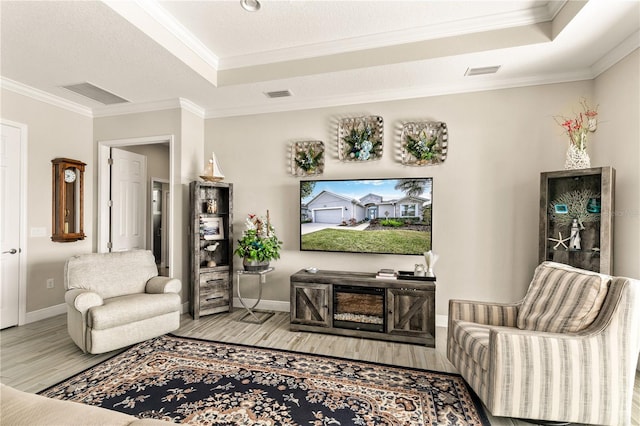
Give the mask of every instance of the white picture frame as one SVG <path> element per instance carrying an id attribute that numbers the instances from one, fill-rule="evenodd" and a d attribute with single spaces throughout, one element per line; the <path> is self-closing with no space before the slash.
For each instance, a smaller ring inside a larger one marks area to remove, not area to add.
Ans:
<path id="1" fill-rule="evenodd" d="M 224 239 L 224 231 L 223 218 L 219 217 L 208 217 L 206 218 L 201 218 L 200 225 L 200 233 L 204 240 L 220 240 Z"/>

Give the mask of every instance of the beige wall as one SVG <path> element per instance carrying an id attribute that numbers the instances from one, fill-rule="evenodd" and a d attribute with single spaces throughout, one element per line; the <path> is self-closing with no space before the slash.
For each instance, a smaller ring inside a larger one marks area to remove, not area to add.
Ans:
<path id="1" fill-rule="evenodd" d="M 98 118 L 94 120 L 94 141 L 100 141 L 168 135 L 173 135 L 173 149 L 171 153 L 172 158 L 174 186 L 170 189 L 172 196 L 172 217 L 170 228 L 173 233 L 173 238 L 170 242 L 171 246 L 171 266 L 170 275 L 181 279 L 183 283 L 182 294 L 183 301 L 188 301 L 189 270 L 187 265 L 188 253 L 186 246 L 186 224 L 183 219 L 185 208 L 184 198 L 188 199 L 188 183 L 199 172 L 191 169 L 191 165 L 183 163 L 183 158 L 191 158 L 198 155 L 202 156 L 202 141 L 184 140 L 183 135 L 185 113 L 180 109 L 169 110 Z M 193 122 L 188 122 L 188 127 L 194 127 Z"/>
<path id="2" fill-rule="evenodd" d="M 540 172 L 562 169 L 568 140 L 552 116 L 578 109 L 580 98 L 593 99 L 594 81 L 568 83 L 361 105 L 207 120 L 205 152 L 216 151 L 228 181 L 234 183 L 234 223 L 237 237 L 244 228 L 243 221 L 246 213 L 263 213 L 267 208 L 284 244 L 282 259 L 273 263 L 277 270 L 269 275 L 263 298 L 285 301 L 289 299 L 289 275 L 303 267 L 374 272 L 380 268 L 411 270 L 414 264 L 424 262 L 420 256 L 401 256 L 299 252 L 298 179 L 287 174 L 287 145 L 296 140 L 317 139 L 324 141 L 328 154 L 322 179 L 432 176 L 434 180 L 433 250 L 441 256 L 435 269 L 438 279 L 436 313 L 446 315 L 449 298 L 465 298 L 508 302 L 521 299 L 537 264 L 539 189 Z M 401 121 L 417 119 L 445 121 L 449 127 L 450 143 L 449 157 L 443 165 L 419 168 L 405 167 L 398 163 L 398 126 Z M 335 126 L 338 116 L 380 114 L 385 120 L 385 151 L 381 161 L 367 163 L 342 163 L 337 160 Z M 618 155 L 604 159 L 594 152 L 594 166 L 608 163 L 617 169 L 620 176 L 638 175 L 638 157 L 623 158 L 626 150 L 637 150 L 637 133 L 616 140 Z M 616 265 L 632 275 L 640 276 L 636 267 L 621 267 L 635 263 L 640 255 L 638 246 L 621 237 L 629 247 L 621 247 L 617 242 Z M 603 126 L 627 128 L 629 123 L 601 103 Z M 638 75 L 630 76 L 631 70 L 621 71 L 616 68 L 610 71 L 611 77 L 602 76 L 615 87 L 627 85 L 617 80 L 618 73 L 637 81 Z M 630 222 L 638 218 L 617 222 L 616 236 L 637 231 Z M 622 183 L 622 197 L 640 186 L 635 182 Z"/>
<path id="3" fill-rule="evenodd" d="M 92 119 L 7 90 L 1 90 L 1 118 L 28 125 L 27 158 L 27 211 L 25 216 L 27 221 L 27 243 L 25 260 L 27 269 L 26 284 L 26 309 L 28 313 L 64 303 L 63 272 L 66 259 L 76 254 L 91 252 L 94 239 L 94 217 L 92 213 L 92 201 L 94 194 L 94 183 L 92 177 L 96 173 L 92 143 Z M 81 241 L 65 243 L 51 242 L 52 210 L 52 201 L 51 160 L 57 157 L 65 157 L 86 162 L 84 195 L 85 199 L 84 227 L 87 237 Z M 32 228 L 46 228 L 46 237 L 30 237 Z M 46 281 L 49 277 L 54 279 L 54 289 L 46 289 Z"/>
<path id="4" fill-rule="evenodd" d="M 187 298 L 189 278 L 186 238 L 189 182 L 198 176 L 210 152 L 215 150 L 228 181 L 234 183 L 234 224 L 238 238 L 247 212 L 263 213 L 268 208 L 285 248 L 264 290 L 264 299 L 289 301 L 289 275 L 308 265 L 326 269 L 374 271 L 382 267 L 409 269 L 424 260 L 418 256 L 400 256 L 299 252 L 298 179 L 287 174 L 287 147 L 293 141 L 310 138 L 324 140 L 328 154 L 323 178 L 398 177 L 434 177 L 434 251 L 441 256 L 435 270 L 438 277 L 437 314 L 446 315 L 449 298 L 512 301 L 522 297 L 537 261 L 539 172 L 562 169 L 567 141 L 552 115 L 575 111 L 581 96 L 599 104 L 600 126 L 589 146 L 593 166 L 610 165 L 617 169 L 615 241 L 615 273 L 640 279 L 640 156 L 638 50 L 593 81 L 589 81 L 283 113 L 205 120 L 180 109 L 93 119 L 2 89 L 2 118 L 28 125 L 28 228 L 46 227 L 47 237 L 28 238 L 27 263 L 27 313 L 63 304 L 62 272 L 65 260 L 72 255 L 96 250 L 96 141 L 173 134 L 174 269 L 172 274 L 184 280 L 183 299 Z M 51 159 L 62 155 L 87 162 L 85 194 L 85 241 L 64 244 L 51 242 Z M 417 119 L 446 121 L 450 130 L 450 154 L 444 165 L 420 168 L 404 167 L 398 162 L 398 123 Z M 382 160 L 365 164 L 339 163 L 336 152 L 335 123 L 343 115 L 381 114 L 385 121 L 385 152 Z M 56 288 L 47 290 L 45 279 L 55 278 Z"/>
<path id="5" fill-rule="evenodd" d="M 631 54 L 597 78 L 594 84 L 594 99 L 599 105 L 600 125 L 589 148 L 594 166 L 612 165 L 616 170 L 614 233 L 614 273 L 619 275 L 640 278 L 640 80 L 639 76 L 640 64 L 640 49 Z"/>

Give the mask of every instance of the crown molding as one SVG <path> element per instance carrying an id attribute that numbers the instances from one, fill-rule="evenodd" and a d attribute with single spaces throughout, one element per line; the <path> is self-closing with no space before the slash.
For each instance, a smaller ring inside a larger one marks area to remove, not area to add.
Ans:
<path id="1" fill-rule="evenodd" d="M 16 81 L 0 76 L 0 87 L 22 95 L 75 113 L 88 117 L 93 117 L 91 108 L 79 104 L 51 94 Z"/>
<path id="2" fill-rule="evenodd" d="M 204 43 L 194 35 L 171 14 L 158 3 L 152 0 L 137 0 L 136 3 L 148 14 L 183 43 L 187 47 L 193 51 L 205 62 L 215 69 L 217 69 L 219 64 L 219 59 L 212 51 L 208 49 Z"/>
<path id="3" fill-rule="evenodd" d="M 487 17 L 464 19 L 421 27 L 382 33 L 366 36 L 354 37 L 331 42 L 318 43 L 251 54 L 220 58 L 218 71 L 275 63 L 325 56 L 398 45 L 442 38 L 530 25 L 551 21 L 557 12 L 555 8 L 551 11 L 546 5 L 525 11 L 518 11 L 492 15 Z"/>
<path id="4" fill-rule="evenodd" d="M 0 87 L 2 88 L 22 95 L 87 117 L 94 118 L 139 113 L 175 109 L 180 109 L 188 111 L 203 119 L 205 118 L 205 110 L 190 100 L 182 98 L 159 101 L 140 103 L 130 103 L 91 108 L 79 104 L 10 79 L 0 76 Z"/>
<path id="5" fill-rule="evenodd" d="M 187 99 L 183 98 L 179 98 L 178 100 L 181 108 L 186 111 L 188 111 L 192 113 L 198 117 L 204 119 L 205 117 L 205 110 L 193 102 Z"/>
<path id="6" fill-rule="evenodd" d="M 584 69 L 575 72 L 523 78 L 498 80 L 489 82 L 485 80 L 459 85 L 443 86 L 427 86 L 358 93 L 344 96 L 335 96 L 319 97 L 312 100 L 295 102 L 296 101 L 267 105 L 250 105 L 232 108 L 208 109 L 205 115 L 206 119 L 273 113 L 340 106 L 393 101 L 420 98 L 506 89 L 551 84 L 588 80 L 594 79 L 594 75 L 590 69 Z"/>
<path id="7" fill-rule="evenodd" d="M 174 17 L 163 8 L 155 0 L 136 0 L 132 1 L 110 0 L 101 0 L 110 8 L 137 28 L 204 78 L 217 87 L 218 57 L 212 52 Z"/>
<path id="8" fill-rule="evenodd" d="M 591 69 L 595 79 L 598 76 L 640 47 L 640 31 L 636 31 L 630 36 L 617 46 L 606 54 L 592 65 Z"/>
<path id="9" fill-rule="evenodd" d="M 205 119 L 205 110 L 196 104 L 189 100 L 184 98 L 177 98 L 158 101 L 124 104 L 107 106 L 94 108 L 93 117 L 97 118 L 131 114 L 151 112 L 175 109 L 179 109 L 188 111 L 201 118 Z"/>

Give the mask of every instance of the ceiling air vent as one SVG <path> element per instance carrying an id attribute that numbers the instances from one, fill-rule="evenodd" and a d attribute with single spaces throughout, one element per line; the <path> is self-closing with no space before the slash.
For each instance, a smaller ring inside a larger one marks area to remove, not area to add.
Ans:
<path id="1" fill-rule="evenodd" d="M 282 90 L 278 91 L 275 91 L 265 92 L 265 95 L 269 98 L 277 98 L 288 97 L 292 96 L 292 93 L 288 90 Z"/>
<path id="2" fill-rule="evenodd" d="M 468 68 L 466 72 L 465 71 L 465 76 L 472 76 L 488 74 L 493 74 L 497 72 L 500 68 L 502 66 L 490 66 L 488 67 L 487 67 Z"/>
<path id="3" fill-rule="evenodd" d="M 123 103 L 128 103 L 129 101 L 89 83 L 85 82 L 85 83 L 63 86 L 62 87 L 66 89 L 101 103 L 105 105 L 109 105 Z"/>

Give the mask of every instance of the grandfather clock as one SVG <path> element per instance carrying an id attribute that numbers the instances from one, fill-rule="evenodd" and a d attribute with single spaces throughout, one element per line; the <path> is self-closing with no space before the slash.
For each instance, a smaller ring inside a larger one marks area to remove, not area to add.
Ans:
<path id="1" fill-rule="evenodd" d="M 52 221 L 52 241 L 57 242 L 71 242 L 84 239 L 85 235 L 83 229 L 83 203 L 84 177 L 85 163 L 75 160 L 64 158 L 54 158 L 52 162 L 53 202 Z"/>

